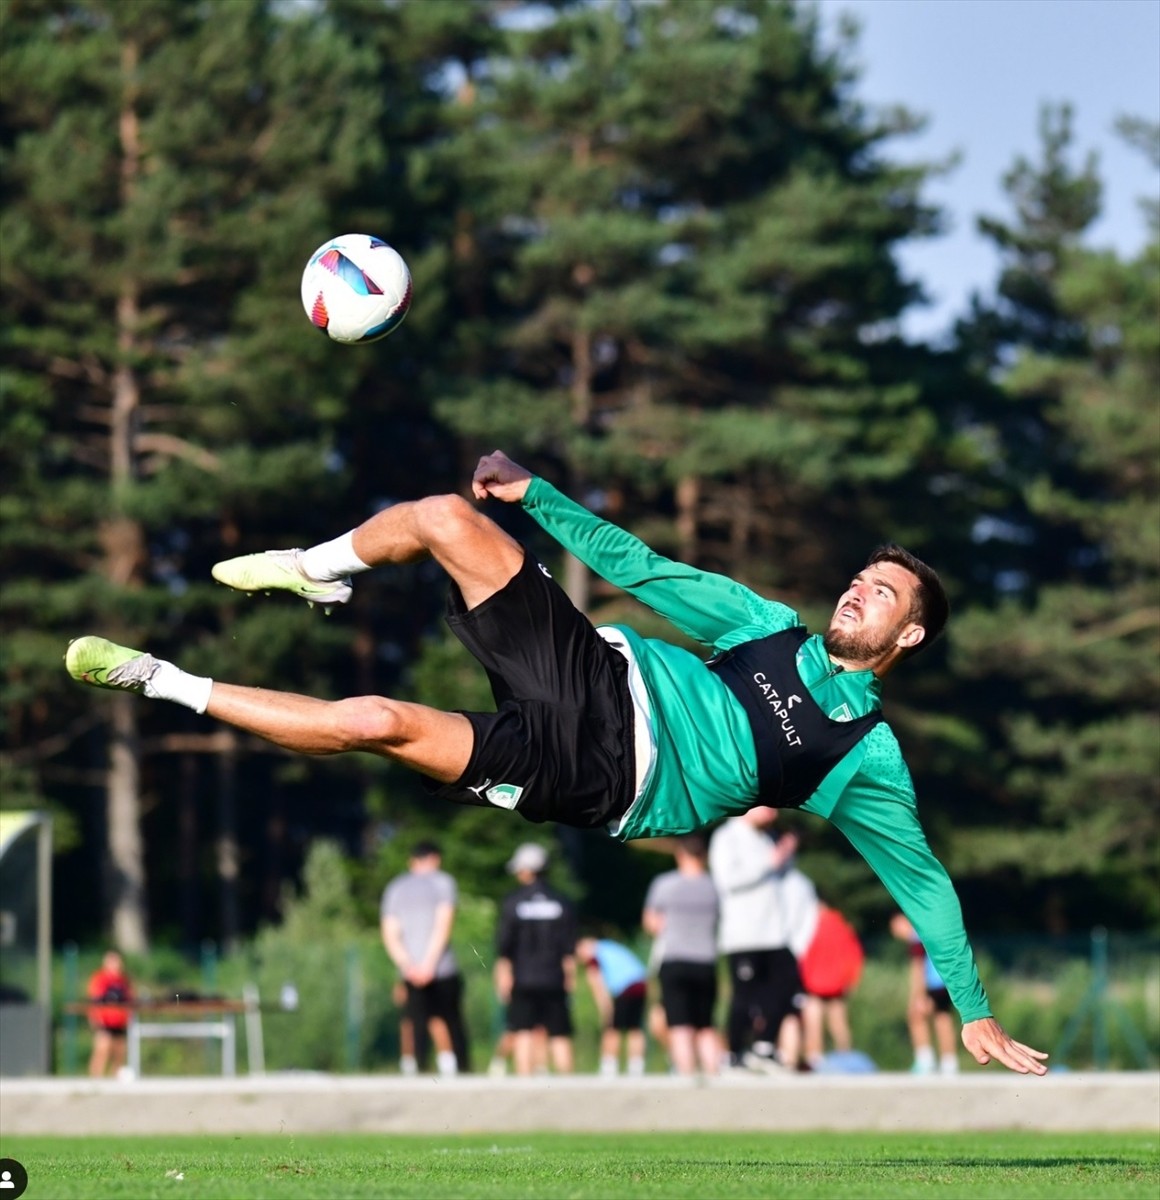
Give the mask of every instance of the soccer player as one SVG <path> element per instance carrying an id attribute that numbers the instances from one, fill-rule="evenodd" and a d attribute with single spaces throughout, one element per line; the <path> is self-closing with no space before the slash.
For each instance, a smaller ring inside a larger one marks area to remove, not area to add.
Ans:
<path id="1" fill-rule="evenodd" d="M 453 877 L 442 869 L 442 854 L 436 843 L 424 840 L 414 846 L 409 857 L 408 870 L 391 881 L 383 891 L 380 903 L 380 928 L 384 948 L 402 976 L 406 993 L 406 1007 L 416 1048 L 424 1047 L 428 1037 L 435 1043 L 438 1074 L 448 1077 L 469 1070 L 468 1040 L 462 1016 L 463 980 L 450 940 L 458 902 L 458 887 Z M 422 1065 L 425 1055 L 416 1049 L 416 1066 Z"/>
<path id="2" fill-rule="evenodd" d="M 131 1010 L 119 1005 L 134 1001 L 134 991 L 121 956 L 115 949 L 105 951 L 100 967 L 90 976 L 87 989 L 89 999 L 95 1002 L 89 1013 L 89 1022 L 94 1035 L 88 1073 L 94 1077 L 103 1077 L 107 1072 L 118 1078 L 126 1068 L 127 1034 Z"/>
<path id="3" fill-rule="evenodd" d="M 570 1074 L 574 1068 L 571 998 L 575 982 L 575 951 L 577 936 L 577 909 L 567 897 L 547 883 L 548 852 L 541 844 L 528 842 L 518 847 L 506 867 L 520 885 L 502 900 L 496 934 L 497 959 L 494 972 L 497 995 L 505 1010 L 505 1026 L 512 1034 L 512 1057 L 516 1074 L 527 1076 L 550 1063 L 558 1074 Z"/>
<path id="4" fill-rule="evenodd" d="M 912 783 L 896 739 L 880 716 L 881 679 L 938 635 L 949 612 L 936 572 L 897 545 L 877 549 L 840 596 L 825 634 L 809 635 L 794 611 L 727 578 L 665 558 L 497 451 L 480 459 L 471 484 L 475 498 L 517 503 L 567 550 L 716 653 L 709 661 L 661 640 L 643 638 L 628 626 L 594 627 L 517 541 L 457 494 L 395 504 L 340 537 L 312 548 L 243 556 L 214 566 L 215 579 L 243 591 L 286 590 L 313 603 L 340 604 L 350 597 L 350 574 L 384 565 L 434 558 L 451 576 L 448 624 L 490 675 L 497 712 L 448 712 L 374 695 L 333 701 L 224 683 L 185 673 L 173 664 L 90 635 L 71 643 L 65 667 L 78 681 L 175 701 L 287 748 L 310 755 L 360 751 L 380 754 L 426 775 L 444 799 L 514 809 L 529 820 L 606 828 L 619 839 L 687 833 L 761 803 L 803 809 L 832 821 L 861 853 L 919 932 L 963 1019 L 963 1043 L 980 1064 L 996 1059 L 1018 1073 L 1045 1074 L 1044 1054 L 1010 1038 L 991 1014 L 949 878 L 928 847 L 918 820 Z"/>
<path id="5" fill-rule="evenodd" d="M 599 1071 L 601 1077 L 614 1077 L 618 1074 L 623 1041 L 627 1074 L 634 1077 L 644 1076 L 646 1044 L 644 1022 L 648 975 L 647 966 L 628 947 L 609 939 L 582 937 L 576 945 L 576 960 L 585 968 L 584 975 L 590 986 L 602 1024 Z"/>
<path id="6" fill-rule="evenodd" d="M 703 835 L 695 832 L 674 840 L 673 851 L 677 868 L 653 878 L 643 905 L 642 927 L 655 938 L 654 953 L 659 966 L 662 1012 L 668 1054 L 678 1075 L 694 1075 L 699 1067 L 706 1076 L 718 1074 L 722 1050 L 713 1019 L 717 996 L 717 930 L 721 903 L 707 866 L 708 847 Z"/>

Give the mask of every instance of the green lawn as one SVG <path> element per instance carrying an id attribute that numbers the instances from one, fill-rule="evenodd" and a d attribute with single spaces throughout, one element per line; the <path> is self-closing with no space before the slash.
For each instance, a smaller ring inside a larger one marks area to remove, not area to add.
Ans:
<path id="1" fill-rule="evenodd" d="M 510 1198 L 752 1198 L 756 1200 L 837 1197 L 865 1200 L 939 1196 L 954 1200 L 988 1200 L 1000 1197 L 1091 1200 L 1160 1196 L 1160 1138 L 1144 1134 L 1051 1134 L 1008 1132 L 960 1134 L 728 1134 L 440 1136 L 341 1135 L 82 1138 L 0 1137 L 0 1157 L 16 1157 L 29 1172 L 28 1200 L 150 1200 L 154 1198 L 249 1200 L 257 1198 Z"/>

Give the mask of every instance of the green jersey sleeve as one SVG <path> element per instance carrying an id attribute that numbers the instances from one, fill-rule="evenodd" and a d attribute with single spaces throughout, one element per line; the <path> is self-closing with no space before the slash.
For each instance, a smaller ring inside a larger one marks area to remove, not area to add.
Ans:
<path id="1" fill-rule="evenodd" d="M 596 515 L 564 495 L 542 478 L 533 478 L 522 502 L 524 508 L 556 541 L 602 578 L 626 591 L 691 638 L 720 650 L 797 624 L 797 614 L 787 606 L 766 599 L 724 575 L 703 571 L 657 554 L 635 536 Z"/>
<path id="2" fill-rule="evenodd" d="M 949 876 L 929 847 L 919 820 L 907 772 L 907 788 L 895 788 L 878 772 L 857 771 L 827 815 L 872 868 L 919 935 L 964 1022 L 990 1016 L 990 1006 L 979 976 L 964 926 L 960 903 Z M 866 738 L 894 742 L 893 736 L 881 727 Z M 804 807 L 815 811 L 813 798 Z"/>

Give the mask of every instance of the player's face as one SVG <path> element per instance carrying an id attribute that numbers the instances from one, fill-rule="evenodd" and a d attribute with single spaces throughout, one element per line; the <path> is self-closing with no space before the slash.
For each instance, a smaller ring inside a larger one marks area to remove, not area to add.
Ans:
<path id="1" fill-rule="evenodd" d="M 910 620 L 909 615 L 918 582 L 908 570 L 896 563 L 882 562 L 866 568 L 857 575 L 837 603 L 824 639 L 827 650 L 832 657 L 858 663 L 875 663 L 901 644 L 909 645 L 921 640 L 921 627 Z"/>

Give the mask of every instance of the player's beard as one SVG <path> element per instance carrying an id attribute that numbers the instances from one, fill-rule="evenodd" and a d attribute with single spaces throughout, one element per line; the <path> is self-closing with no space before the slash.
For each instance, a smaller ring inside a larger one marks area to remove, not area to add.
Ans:
<path id="1" fill-rule="evenodd" d="M 857 663 L 874 662 L 893 647 L 901 630 L 902 625 L 877 637 L 871 632 L 860 629 L 845 631 L 832 626 L 827 629 L 823 639 L 825 648 L 830 657 Z"/>

